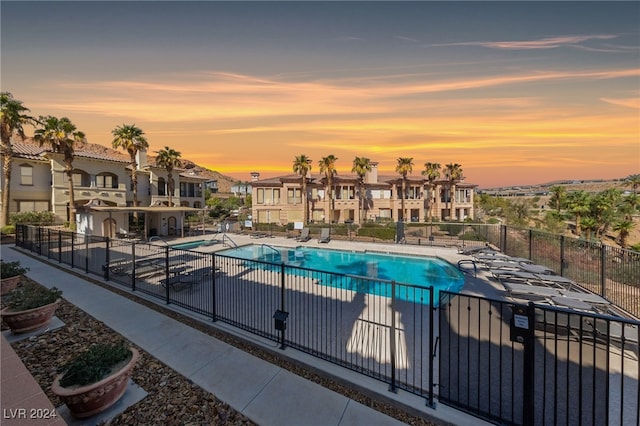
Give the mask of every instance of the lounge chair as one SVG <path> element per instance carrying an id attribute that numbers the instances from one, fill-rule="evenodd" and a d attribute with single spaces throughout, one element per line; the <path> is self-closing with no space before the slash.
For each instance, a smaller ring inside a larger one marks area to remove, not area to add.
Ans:
<path id="1" fill-rule="evenodd" d="M 319 236 L 318 242 L 321 243 L 328 243 L 330 240 L 330 228 L 322 228 L 320 238 Z"/>
<path id="2" fill-rule="evenodd" d="M 608 300 L 598 295 L 591 293 L 563 290 L 563 289 L 534 285 L 520 284 L 505 282 L 503 285 L 509 297 L 513 298 L 518 296 L 528 299 L 532 299 L 552 304 L 574 309 L 591 311 L 606 312 L 610 304 Z"/>
<path id="3" fill-rule="evenodd" d="M 310 231 L 309 228 L 304 228 L 301 230 L 301 234 L 296 238 L 296 241 L 303 242 L 309 241 L 311 239 L 310 235 Z"/>

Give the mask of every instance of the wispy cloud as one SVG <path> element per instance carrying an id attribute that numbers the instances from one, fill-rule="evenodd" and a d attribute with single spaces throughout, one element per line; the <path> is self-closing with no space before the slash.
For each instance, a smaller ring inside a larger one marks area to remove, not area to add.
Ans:
<path id="1" fill-rule="evenodd" d="M 635 98 L 616 99 L 610 98 L 599 98 L 604 102 L 620 106 L 636 109 L 640 109 L 640 98 L 637 97 Z"/>
<path id="2" fill-rule="evenodd" d="M 603 40 L 614 39 L 618 37 L 617 35 L 606 35 L 584 35 L 562 36 L 552 37 L 533 40 L 515 40 L 493 41 L 478 41 L 451 43 L 435 44 L 429 45 L 434 47 L 443 46 L 480 46 L 495 49 L 521 50 L 540 49 L 553 49 L 565 46 L 574 46 L 589 40 Z"/>

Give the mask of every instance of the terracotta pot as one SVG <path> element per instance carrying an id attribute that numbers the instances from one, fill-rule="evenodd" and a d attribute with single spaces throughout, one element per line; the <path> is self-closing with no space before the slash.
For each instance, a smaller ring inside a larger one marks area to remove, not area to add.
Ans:
<path id="1" fill-rule="evenodd" d="M 56 377 L 52 385 L 51 389 L 53 393 L 59 396 L 62 401 L 66 404 L 72 416 L 76 418 L 85 418 L 90 417 L 106 410 L 118 401 L 123 395 L 127 388 L 128 381 L 131 376 L 134 367 L 139 357 L 139 352 L 134 348 L 130 348 L 132 356 L 124 367 L 108 376 L 98 382 L 83 386 L 76 386 L 67 388 L 60 386 L 60 381 L 62 374 Z"/>
<path id="2" fill-rule="evenodd" d="M 0 311 L 0 315 L 2 319 L 9 327 L 14 334 L 24 333 L 36 330 L 48 324 L 52 318 L 57 308 L 61 301 L 61 298 L 52 303 L 36 308 L 20 311 L 11 311 L 10 308 L 6 308 Z"/>
<path id="3" fill-rule="evenodd" d="M 12 290 L 15 289 L 20 282 L 22 278 L 22 275 L 19 275 L 7 278 L 2 278 L 0 281 L 0 295 L 4 295 L 8 293 Z"/>

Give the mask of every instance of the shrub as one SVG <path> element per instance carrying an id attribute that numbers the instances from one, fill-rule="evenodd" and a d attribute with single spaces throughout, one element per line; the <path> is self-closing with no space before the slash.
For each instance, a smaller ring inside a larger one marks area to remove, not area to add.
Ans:
<path id="1" fill-rule="evenodd" d="M 86 351 L 82 353 L 58 370 L 58 373 L 65 373 L 60 381 L 60 385 L 64 387 L 77 386 L 82 386 L 97 382 L 110 374 L 114 366 L 128 358 L 131 352 L 124 342 L 114 344 L 97 344 L 92 346 Z"/>
<path id="2" fill-rule="evenodd" d="M 11 262 L 6 262 L 0 261 L 0 278 L 8 278 L 24 274 L 30 269 L 26 267 L 22 267 L 19 261 Z"/>
<path id="3" fill-rule="evenodd" d="M 52 225 L 55 221 L 55 214 L 50 211 L 39 211 L 35 212 L 24 212 L 12 213 L 9 218 L 9 223 L 14 225 L 17 224 L 47 225 Z"/>
<path id="4" fill-rule="evenodd" d="M 15 234 L 15 225 L 7 225 L 0 228 L 0 233 L 5 234 Z"/>
<path id="5" fill-rule="evenodd" d="M 62 292 L 55 287 L 49 289 L 32 282 L 27 282 L 21 287 L 19 287 L 11 291 L 7 297 L 8 301 L 7 305 L 11 311 L 17 312 L 36 308 L 50 304 L 56 301 L 61 296 Z"/>
<path id="6" fill-rule="evenodd" d="M 384 240 L 394 240 L 396 232 L 395 228 L 383 227 L 376 227 L 378 228 L 370 227 L 363 227 L 358 230 L 358 236 L 370 237 L 379 239 Z"/>

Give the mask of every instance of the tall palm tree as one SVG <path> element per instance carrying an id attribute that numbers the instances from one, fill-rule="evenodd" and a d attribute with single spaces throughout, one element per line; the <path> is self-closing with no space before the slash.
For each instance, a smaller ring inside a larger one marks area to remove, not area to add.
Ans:
<path id="1" fill-rule="evenodd" d="M 449 183 L 449 192 L 450 208 L 449 210 L 450 218 L 455 218 L 454 212 L 455 194 L 455 183 L 459 181 L 463 178 L 463 171 L 461 165 L 456 163 L 450 163 L 445 166 L 444 173 L 446 178 Z"/>
<path id="2" fill-rule="evenodd" d="M 359 223 L 362 224 L 364 213 L 365 207 L 364 194 L 365 196 L 364 185 L 364 178 L 368 172 L 371 172 L 372 166 L 370 159 L 365 157 L 356 157 L 353 161 L 352 169 L 352 173 L 356 173 L 358 177 L 358 183 L 359 203 L 360 207 L 359 212 Z"/>
<path id="3" fill-rule="evenodd" d="M 133 188 L 133 206 L 137 208 L 138 204 L 137 165 L 136 156 L 139 151 L 146 150 L 150 147 L 144 135 L 144 131 L 134 125 L 128 125 L 124 124 L 112 130 L 112 134 L 114 138 L 112 141 L 112 145 L 114 149 L 123 148 L 130 156 L 132 170 L 131 172 L 131 176 Z"/>
<path id="4" fill-rule="evenodd" d="M 303 221 L 304 225 L 308 223 L 308 208 L 307 185 L 307 174 L 311 171 L 312 165 L 311 167 L 312 160 L 307 156 L 303 154 L 295 157 L 293 163 L 293 171 L 301 176 L 301 184 L 302 200 L 304 208 Z"/>
<path id="5" fill-rule="evenodd" d="M 165 168 L 167 172 L 168 201 L 169 207 L 173 206 L 172 198 L 175 190 L 175 183 L 172 174 L 173 170 L 177 167 L 182 167 L 182 163 L 180 159 L 181 153 L 174 150 L 166 146 L 165 148 L 155 152 L 158 154 L 155 161 L 157 166 Z"/>
<path id="6" fill-rule="evenodd" d="M 591 201 L 588 193 L 584 191 L 575 191 L 567 194 L 566 199 L 566 204 L 568 211 L 574 215 L 575 219 L 575 232 L 579 237 L 582 233 L 582 217 L 586 214 L 590 212 L 590 205 Z"/>
<path id="7" fill-rule="evenodd" d="M 432 216 L 431 213 L 431 193 L 433 190 L 435 181 L 440 177 L 440 173 L 441 165 L 437 163 L 426 162 L 424 165 L 425 169 L 421 172 L 428 182 L 427 185 L 426 207 L 429 221 L 431 221 Z"/>
<path id="8" fill-rule="evenodd" d="M 75 217 L 75 199 L 73 181 L 73 162 L 75 154 L 75 148 L 76 144 L 82 144 L 86 143 L 86 139 L 85 134 L 77 129 L 68 118 L 64 117 L 59 119 L 53 116 L 41 116 L 39 120 L 41 128 L 35 129 L 34 138 L 41 146 L 48 145 L 55 153 L 64 154 L 65 174 L 67 175 L 69 195 L 69 202 L 70 228 L 75 229 L 76 222 Z"/>
<path id="9" fill-rule="evenodd" d="M 1 92 L 0 96 L 1 116 L 0 120 L 1 124 L 0 138 L 1 140 L 0 149 L 3 159 L 3 187 L 2 206 L 0 216 L 0 226 L 8 225 L 10 194 L 11 168 L 13 160 L 13 152 L 11 138 L 16 133 L 20 138 L 25 139 L 23 125 L 29 124 L 33 125 L 37 124 L 37 120 L 27 114 L 30 110 L 22 105 L 21 101 L 14 99 L 12 94 L 8 92 Z"/>
<path id="10" fill-rule="evenodd" d="M 324 173 L 327 181 L 327 185 L 329 204 L 329 223 L 332 223 L 333 217 L 333 178 L 337 173 L 335 166 L 335 162 L 339 159 L 332 154 L 322 158 L 319 162 L 320 173 Z"/>
<path id="11" fill-rule="evenodd" d="M 402 176 L 402 183 L 401 206 L 403 216 L 402 220 L 406 222 L 405 200 L 407 195 L 406 190 L 407 175 L 412 173 L 413 167 L 413 158 L 405 157 L 401 157 L 397 159 L 397 163 L 395 171 Z"/>

